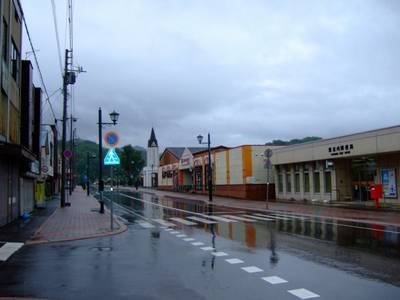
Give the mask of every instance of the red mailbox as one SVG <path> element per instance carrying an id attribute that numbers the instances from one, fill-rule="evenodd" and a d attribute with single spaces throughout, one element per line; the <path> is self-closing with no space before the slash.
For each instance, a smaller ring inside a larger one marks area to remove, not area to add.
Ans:
<path id="1" fill-rule="evenodd" d="M 379 208 L 379 199 L 383 198 L 383 185 L 381 184 L 376 184 L 372 186 L 371 185 L 370 191 L 370 195 L 371 199 L 375 200 L 375 208 Z"/>

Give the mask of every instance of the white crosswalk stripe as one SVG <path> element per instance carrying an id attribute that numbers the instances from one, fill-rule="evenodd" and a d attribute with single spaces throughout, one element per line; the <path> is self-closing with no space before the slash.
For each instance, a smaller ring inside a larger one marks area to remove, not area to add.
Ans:
<path id="1" fill-rule="evenodd" d="M 238 221 L 234 220 L 218 216 L 206 216 L 210 219 L 212 219 L 218 221 L 231 223 L 230 222 L 234 223 L 232 222 L 236 222 Z"/>
<path id="2" fill-rule="evenodd" d="M 155 226 L 150 223 L 144 221 L 140 221 L 138 222 L 137 222 L 140 226 L 147 229 L 150 228 L 154 228 Z"/>
<path id="3" fill-rule="evenodd" d="M 187 219 L 189 219 L 200 222 L 206 224 L 215 224 L 218 222 L 212 221 L 198 217 L 192 216 L 191 217 L 187 217 Z"/>
<path id="4" fill-rule="evenodd" d="M 228 254 L 224 252 L 212 252 L 211 254 L 214 256 L 218 257 L 223 256 L 228 256 Z"/>
<path id="5" fill-rule="evenodd" d="M 173 223 L 171 223 L 166 221 L 162 219 L 153 219 L 153 221 L 164 226 L 171 227 L 177 226 Z"/>
<path id="6" fill-rule="evenodd" d="M 24 243 L 10 242 L 5 243 L 0 249 L 0 261 L 5 261 L 17 251 L 24 245 Z"/>
<path id="7" fill-rule="evenodd" d="M 284 220 L 290 220 L 289 218 L 277 216 L 275 215 L 267 215 L 256 213 L 253 215 L 267 218 L 279 219 Z"/>
<path id="8" fill-rule="evenodd" d="M 308 290 L 303 288 L 299 288 L 301 289 L 288 290 L 288 292 L 297 297 L 301 299 L 307 299 L 320 297 L 319 295 Z"/>
<path id="9" fill-rule="evenodd" d="M 170 218 L 170 220 L 186 225 L 191 226 L 197 225 L 198 224 L 190 221 L 188 221 L 186 220 L 181 218 L 173 217 L 175 218 Z"/>
<path id="10" fill-rule="evenodd" d="M 274 219 L 272 218 L 268 218 L 259 216 L 247 215 L 241 215 L 248 218 L 252 218 L 257 220 L 270 221 L 274 221 Z"/>
<path id="11" fill-rule="evenodd" d="M 237 216 L 229 215 L 222 215 L 225 217 L 230 218 L 232 219 L 241 221 L 246 222 L 258 222 L 255 219 L 245 218 Z"/>

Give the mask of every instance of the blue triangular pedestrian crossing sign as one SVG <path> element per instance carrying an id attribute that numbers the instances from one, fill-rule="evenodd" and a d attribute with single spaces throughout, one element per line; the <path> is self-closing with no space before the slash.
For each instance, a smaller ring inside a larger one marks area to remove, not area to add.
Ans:
<path id="1" fill-rule="evenodd" d="M 110 148 L 107 153 L 104 159 L 104 165 L 119 165 L 120 163 L 120 159 L 117 154 L 114 148 Z"/>

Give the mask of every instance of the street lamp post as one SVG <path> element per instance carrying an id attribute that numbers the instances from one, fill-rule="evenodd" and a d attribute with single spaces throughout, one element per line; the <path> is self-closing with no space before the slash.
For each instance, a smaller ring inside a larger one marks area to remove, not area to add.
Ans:
<path id="1" fill-rule="evenodd" d="M 86 184 L 87 190 L 87 196 L 91 195 L 90 194 L 90 159 L 95 159 L 97 155 L 93 154 L 91 156 L 89 152 L 87 152 L 87 168 L 86 172 L 87 180 Z"/>
<path id="2" fill-rule="evenodd" d="M 73 128 L 73 122 L 77 122 L 77 118 L 72 117 L 72 113 L 70 116 L 70 149 L 73 154 L 71 158 L 69 160 L 69 170 L 70 168 L 69 177 L 69 195 L 72 195 L 73 187 L 73 161 L 75 153 L 74 152 L 74 132 L 75 128 Z"/>
<path id="3" fill-rule="evenodd" d="M 208 133 L 208 138 L 207 142 L 202 143 L 203 137 L 202 135 L 198 135 L 197 137 L 199 144 L 207 144 L 208 150 L 208 174 L 207 179 L 208 185 L 209 201 L 212 202 L 212 175 L 211 158 L 211 154 L 210 143 L 211 145 L 210 137 L 210 133 Z"/>
<path id="4" fill-rule="evenodd" d="M 98 111 L 98 127 L 99 137 L 98 135 L 99 141 L 99 177 L 98 188 L 100 199 L 100 213 L 104 213 L 104 207 L 103 194 L 102 194 L 104 190 L 103 171 L 103 165 L 102 140 L 102 126 L 105 125 L 116 125 L 119 117 L 119 113 L 115 112 L 115 110 L 111 113 L 109 114 L 111 119 L 112 123 L 106 122 L 102 122 L 102 113 L 101 106 Z"/>

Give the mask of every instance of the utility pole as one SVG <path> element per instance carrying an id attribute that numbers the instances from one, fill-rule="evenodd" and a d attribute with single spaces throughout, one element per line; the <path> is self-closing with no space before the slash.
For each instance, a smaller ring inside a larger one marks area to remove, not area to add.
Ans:
<path id="1" fill-rule="evenodd" d="M 62 157 L 61 174 L 61 207 L 65 207 L 66 202 L 65 199 L 65 191 L 66 169 L 66 163 L 64 153 L 66 149 L 66 133 L 67 111 L 67 106 L 68 94 L 67 89 L 68 85 L 75 83 L 76 76 L 74 71 L 69 68 L 72 63 L 72 50 L 65 49 L 65 60 L 63 82 L 63 116 L 62 120 L 63 124 L 62 131 L 62 154 L 61 159 Z"/>
<path id="2" fill-rule="evenodd" d="M 66 149 L 66 129 L 67 107 L 67 84 L 68 86 L 67 80 L 68 72 L 67 74 L 68 64 L 68 51 L 66 48 L 65 53 L 65 64 L 64 68 L 63 85 L 63 107 L 62 128 L 62 152 L 61 173 L 61 207 L 65 207 L 65 160 L 64 153 Z"/>

